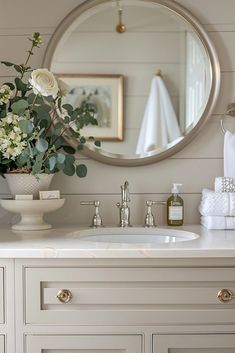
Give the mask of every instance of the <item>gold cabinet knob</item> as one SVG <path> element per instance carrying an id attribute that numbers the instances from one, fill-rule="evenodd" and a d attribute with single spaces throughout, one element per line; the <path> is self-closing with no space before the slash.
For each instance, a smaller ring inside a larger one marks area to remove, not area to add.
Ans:
<path id="1" fill-rule="evenodd" d="M 223 289 L 219 291 L 217 295 L 218 299 L 223 303 L 226 303 L 230 301 L 234 298 L 234 296 L 233 292 L 228 289 Z"/>
<path id="2" fill-rule="evenodd" d="M 72 300 L 72 295 L 71 291 L 70 291 L 67 289 L 63 289 L 59 290 L 56 296 L 61 303 L 66 303 L 70 302 L 71 298 Z"/>

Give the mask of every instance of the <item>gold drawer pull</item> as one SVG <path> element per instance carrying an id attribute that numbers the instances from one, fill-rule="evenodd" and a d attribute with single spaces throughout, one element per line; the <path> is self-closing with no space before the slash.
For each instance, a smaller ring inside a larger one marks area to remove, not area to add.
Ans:
<path id="1" fill-rule="evenodd" d="M 65 303 L 71 302 L 69 301 L 72 299 L 72 295 L 71 291 L 70 291 L 67 289 L 62 289 L 60 290 L 59 290 L 56 296 L 60 302 Z"/>
<path id="2" fill-rule="evenodd" d="M 228 289 L 223 289 L 219 291 L 217 295 L 218 299 L 223 303 L 226 303 L 230 301 L 234 298 L 234 296 L 233 292 Z"/>

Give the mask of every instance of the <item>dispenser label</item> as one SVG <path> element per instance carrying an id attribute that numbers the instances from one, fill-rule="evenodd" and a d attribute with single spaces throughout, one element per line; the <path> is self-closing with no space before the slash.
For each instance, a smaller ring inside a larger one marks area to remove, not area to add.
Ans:
<path id="1" fill-rule="evenodd" d="M 170 206 L 169 209 L 169 220 L 182 220 L 183 218 L 183 207 L 181 206 Z"/>

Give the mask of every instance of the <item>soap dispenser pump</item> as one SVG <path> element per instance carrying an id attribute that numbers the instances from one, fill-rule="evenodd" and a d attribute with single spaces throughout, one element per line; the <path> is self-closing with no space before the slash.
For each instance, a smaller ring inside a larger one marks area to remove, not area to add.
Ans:
<path id="1" fill-rule="evenodd" d="M 184 213 L 184 204 L 183 200 L 179 195 L 179 188 L 183 185 L 181 184 L 174 183 L 171 191 L 172 195 L 168 198 L 167 203 L 167 224 L 170 226 L 179 226 L 183 225 Z"/>

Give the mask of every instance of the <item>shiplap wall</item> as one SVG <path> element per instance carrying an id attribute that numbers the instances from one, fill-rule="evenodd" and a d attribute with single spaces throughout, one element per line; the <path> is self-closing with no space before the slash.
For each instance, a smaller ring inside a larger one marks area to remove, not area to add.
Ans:
<path id="1" fill-rule="evenodd" d="M 109 166 L 95 161 L 84 158 L 88 168 L 88 176 L 84 179 L 66 177 L 61 174 L 55 176 L 52 187 L 59 188 L 66 199 L 66 204 L 62 209 L 51 215 L 49 219 L 56 224 L 75 224 L 88 225 L 92 214 L 92 209 L 78 205 L 81 200 L 92 200 L 97 199 L 102 202 L 101 211 L 105 224 L 117 225 L 118 221 L 118 211 L 115 205 L 120 199 L 120 186 L 126 179 L 130 182 L 131 204 L 131 216 L 133 224 L 142 224 L 146 208 L 144 204 L 147 199 L 166 200 L 169 194 L 172 182 L 180 182 L 184 184 L 182 193 L 185 203 L 185 224 L 199 223 L 199 215 L 197 209 L 200 198 L 200 194 L 203 187 L 212 188 L 215 176 L 220 176 L 223 172 L 223 136 L 220 129 L 220 115 L 225 111 L 227 104 L 235 101 L 235 21 L 234 17 L 235 5 L 235 0 L 179 0 L 178 2 L 193 12 L 204 26 L 214 43 L 218 52 L 221 65 L 222 75 L 221 91 L 217 105 L 211 118 L 201 133 L 183 150 L 171 158 L 156 164 L 134 168 Z M 32 65 L 39 67 L 49 38 L 62 18 L 81 1 L 77 0 L 40 0 L 0 0 L 1 7 L 0 18 L 0 56 L 2 60 L 11 60 L 21 63 L 24 59 L 24 51 L 29 47 L 25 38 L 35 31 L 40 31 L 44 38 L 44 45 L 33 58 Z M 160 206 L 157 215 L 158 224 L 165 225 L 166 217 L 164 207 Z M 5 181 L 0 179 L 0 196 L 5 198 L 8 194 L 8 189 Z M 0 223 L 7 223 L 12 221 L 12 217 L 1 209 L 0 214 Z M 0 67 L 1 80 L 9 79 L 11 72 L 4 67 Z M 226 126 L 235 130 L 235 122 L 227 118 Z"/>

